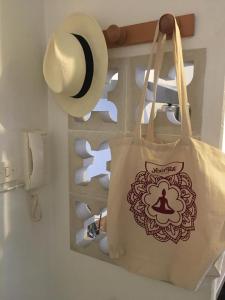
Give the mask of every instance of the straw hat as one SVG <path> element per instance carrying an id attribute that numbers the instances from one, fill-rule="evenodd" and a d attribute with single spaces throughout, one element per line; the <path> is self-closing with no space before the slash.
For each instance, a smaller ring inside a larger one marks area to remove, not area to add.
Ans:
<path id="1" fill-rule="evenodd" d="M 55 98 L 64 111 L 73 116 L 82 117 L 93 109 L 103 92 L 108 68 L 108 54 L 105 39 L 102 30 L 96 20 L 92 17 L 80 13 L 76 13 L 68 17 L 59 28 L 52 36 L 48 44 L 44 58 L 43 69 L 44 77 L 50 89 L 56 94 Z"/>

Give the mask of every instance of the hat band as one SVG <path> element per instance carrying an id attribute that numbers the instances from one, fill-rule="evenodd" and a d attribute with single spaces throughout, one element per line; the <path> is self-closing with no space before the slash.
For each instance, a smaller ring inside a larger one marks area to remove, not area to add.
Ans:
<path id="1" fill-rule="evenodd" d="M 80 90 L 76 95 L 70 97 L 75 98 L 80 98 L 84 96 L 88 91 L 91 85 L 93 77 L 94 69 L 94 64 L 92 52 L 90 47 L 86 39 L 80 35 L 71 33 L 73 36 L 77 38 L 81 45 L 82 46 L 85 58 L 86 66 L 86 72 L 83 84 Z"/>

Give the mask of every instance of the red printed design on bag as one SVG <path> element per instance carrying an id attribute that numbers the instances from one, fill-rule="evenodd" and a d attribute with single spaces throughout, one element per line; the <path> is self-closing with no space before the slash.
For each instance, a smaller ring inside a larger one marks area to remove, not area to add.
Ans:
<path id="1" fill-rule="evenodd" d="M 135 178 L 135 182 L 131 186 L 127 199 L 130 205 L 130 211 L 133 213 L 136 223 L 145 229 L 147 235 L 151 235 L 156 239 L 162 242 L 166 242 L 170 240 L 177 244 L 180 240 L 187 241 L 190 237 L 190 232 L 195 230 L 194 223 L 197 216 L 197 210 L 195 202 L 196 196 L 195 192 L 192 189 L 192 183 L 191 179 L 187 173 L 183 172 L 184 162 L 175 162 L 165 165 L 158 165 L 150 162 L 146 162 L 145 165 L 146 170 L 138 173 Z"/>

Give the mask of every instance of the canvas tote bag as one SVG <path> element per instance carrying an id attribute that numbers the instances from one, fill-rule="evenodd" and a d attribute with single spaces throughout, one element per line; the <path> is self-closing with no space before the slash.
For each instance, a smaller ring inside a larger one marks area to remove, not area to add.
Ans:
<path id="1" fill-rule="evenodd" d="M 188 101 L 184 75 L 184 69 L 180 33 L 175 19 L 175 29 L 173 35 L 173 46 L 177 85 L 181 115 L 181 136 L 175 142 L 165 143 L 156 140 L 154 133 L 154 101 L 151 113 L 147 136 L 143 138 L 141 134 L 141 121 L 151 62 L 151 58 L 148 66 L 136 129 L 133 135 L 116 138 L 110 141 L 110 145 L 112 153 L 111 174 L 108 199 L 107 232 L 109 245 L 109 253 L 114 262 L 130 271 L 155 279 L 162 280 L 187 289 L 197 289 L 200 283 L 209 269 L 225 248 L 225 156 L 220 150 L 192 137 L 190 118 L 187 106 Z M 156 33 L 158 40 L 154 69 L 154 100 L 156 96 L 156 88 L 162 56 L 162 48 L 166 37 Z"/>

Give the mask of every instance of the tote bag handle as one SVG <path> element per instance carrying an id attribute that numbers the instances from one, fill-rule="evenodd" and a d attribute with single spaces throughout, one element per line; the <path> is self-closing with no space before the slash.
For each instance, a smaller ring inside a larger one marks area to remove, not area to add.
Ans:
<path id="1" fill-rule="evenodd" d="M 135 131 L 135 135 L 138 139 L 142 137 L 141 128 L 141 123 L 144 107 L 149 76 L 152 66 L 154 70 L 153 93 L 153 99 L 151 112 L 148 127 L 147 135 L 147 139 L 153 142 L 154 140 L 154 117 L 156 97 L 157 87 L 158 80 L 162 62 L 163 59 L 164 47 L 166 36 L 159 31 L 159 24 L 157 24 L 152 49 L 149 57 L 148 66 L 145 78 L 144 85 L 142 92 L 140 104 L 137 119 L 137 125 Z M 173 44 L 173 50 L 176 73 L 176 80 L 178 95 L 180 109 L 181 115 L 181 138 L 185 139 L 192 136 L 190 117 L 187 105 L 188 103 L 187 92 L 184 75 L 184 67 L 182 49 L 180 31 L 174 16 L 174 21 L 175 27 L 172 38 Z M 153 54 L 157 43 L 157 47 L 154 62 L 153 61 Z"/>

